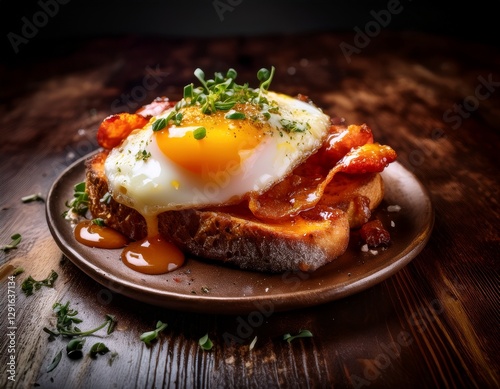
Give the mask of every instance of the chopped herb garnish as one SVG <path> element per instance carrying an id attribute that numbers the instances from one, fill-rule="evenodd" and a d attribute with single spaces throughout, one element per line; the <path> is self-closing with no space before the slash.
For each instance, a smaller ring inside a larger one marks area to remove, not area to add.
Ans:
<path id="1" fill-rule="evenodd" d="M 31 275 L 26 278 L 21 285 L 22 291 L 28 296 L 33 295 L 34 291 L 38 290 L 43 286 L 49 287 L 53 287 L 54 283 L 58 277 L 58 275 L 55 271 L 51 270 L 49 276 L 43 280 L 38 281 L 33 279 Z"/>
<path id="2" fill-rule="evenodd" d="M 161 118 L 157 120 L 152 124 L 152 130 L 156 132 L 157 131 L 159 131 L 166 127 L 167 124 L 167 120 L 165 118 Z"/>
<path id="3" fill-rule="evenodd" d="M 6 252 L 12 249 L 16 249 L 22 238 L 21 234 L 17 233 L 13 235 L 12 234 L 11 239 L 12 241 L 8 244 L 1 246 L 0 249 Z"/>
<path id="4" fill-rule="evenodd" d="M 62 357 L 62 350 L 60 350 L 53 359 L 51 363 L 47 368 L 46 372 L 50 372 L 55 369 L 58 365 Z"/>
<path id="5" fill-rule="evenodd" d="M 288 333 L 283 336 L 283 340 L 285 340 L 289 343 L 294 340 L 294 339 L 299 338 L 313 337 L 313 334 L 308 330 L 302 330 L 296 335 L 292 336 L 292 335 Z"/>
<path id="6" fill-rule="evenodd" d="M 88 210 L 89 199 L 88 194 L 86 191 L 86 186 L 85 182 L 80 182 L 74 186 L 74 198 L 66 202 L 66 205 L 69 209 L 63 213 L 63 217 L 67 217 L 69 213 L 74 213 L 81 216 L 85 216 Z"/>
<path id="7" fill-rule="evenodd" d="M 242 120 L 246 118 L 245 114 L 241 112 L 233 111 L 229 111 L 225 116 L 225 118 L 235 120 Z"/>
<path id="8" fill-rule="evenodd" d="M 147 150 L 141 150 L 143 151 L 139 151 L 136 155 L 136 160 L 141 160 L 146 161 L 151 157 L 151 153 L 146 151 Z"/>
<path id="9" fill-rule="evenodd" d="M 257 337 L 256 335 L 252 341 L 249 346 L 249 350 L 253 350 L 253 348 L 254 348 L 257 341 Z"/>
<path id="10" fill-rule="evenodd" d="M 213 343 L 210 339 L 207 333 L 206 335 L 205 335 L 199 339 L 199 345 L 203 350 L 208 351 L 212 349 L 213 347 Z"/>
<path id="11" fill-rule="evenodd" d="M 83 346 L 85 343 L 85 339 L 81 338 L 74 338 L 69 341 L 66 347 L 66 351 L 69 358 L 72 359 L 79 359 L 83 357 L 83 351 L 82 353 Z"/>
<path id="12" fill-rule="evenodd" d="M 44 198 L 42 197 L 41 193 L 35 193 L 37 194 L 33 194 L 26 196 L 22 197 L 21 199 L 23 203 L 26 203 L 35 201 L 39 201 L 44 202 Z"/>
<path id="13" fill-rule="evenodd" d="M 106 320 L 99 326 L 93 329 L 85 331 L 80 330 L 75 324 L 80 324 L 83 320 L 77 317 L 78 311 L 69 308 L 69 300 L 66 304 L 56 303 L 53 305 L 53 309 L 57 317 L 56 329 L 52 330 L 45 327 L 43 330 L 52 336 L 57 336 L 61 335 L 65 337 L 83 337 L 88 336 L 107 326 L 108 326 L 107 332 L 109 335 L 113 331 L 117 321 L 113 315 L 106 315 Z"/>
<path id="14" fill-rule="evenodd" d="M 92 223 L 99 226 L 105 226 L 105 222 L 104 219 L 100 218 L 94 218 L 93 220 L 92 218 Z"/>
<path id="15" fill-rule="evenodd" d="M 304 132 L 309 128 L 309 124 L 308 123 L 304 124 L 294 121 L 286 119 L 282 119 L 281 118 L 280 123 L 285 131 L 290 133 L 291 132 Z"/>
<path id="16" fill-rule="evenodd" d="M 167 327 L 167 323 L 164 323 L 160 321 L 158 321 L 156 325 L 156 329 L 155 330 L 146 332 L 140 335 L 140 340 L 144 342 L 147 346 L 152 346 L 151 342 L 158 339 L 160 332 L 161 332 Z"/>
<path id="17" fill-rule="evenodd" d="M 97 342 L 99 343 L 95 343 L 91 348 L 90 353 L 89 353 L 92 358 L 96 358 L 98 354 L 101 355 L 103 355 L 110 351 L 107 346 L 103 343 L 101 342 Z"/>
<path id="18" fill-rule="evenodd" d="M 13 276 L 17 276 L 25 272 L 24 268 L 20 267 L 19 267 L 15 269 L 12 274 Z"/>
<path id="19" fill-rule="evenodd" d="M 196 140 L 200 140 L 206 137 L 206 128 L 204 127 L 199 127 L 193 131 L 193 135 Z"/>

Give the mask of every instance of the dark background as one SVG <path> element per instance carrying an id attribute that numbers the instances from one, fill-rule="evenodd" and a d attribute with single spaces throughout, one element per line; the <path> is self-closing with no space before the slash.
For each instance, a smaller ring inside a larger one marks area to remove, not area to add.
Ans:
<path id="1" fill-rule="evenodd" d="M 375 19 L 374 14 L 386 11 L 395 3 L 402 12 L 390 14 L 390 19 L 382 29 L 399 30 L 413 30 L 442 35 L 452 35 L 468 41 L 472 40 L 498 46 L 500 32 L 498 32 L 498 14 L 485 1 L 468 2 L 461 6 L 456 2 L 448 4 L 434 0 L 346 1 L 299 1 L 231 0 L 168 1 L 150 0 L 101 1 L 63 0 L 58 0 L 13 1 L 0 0 L 0 20 L 2 43 L 2 59 L 8 63 L 16 63 L 46 56 L 62 55 L 76 46 L 76 42 L 89 37 L 121 35 L 142 35 L 180 37 L 251 36 L 267 34 L 285 34 L 332 31 L 354 32 L 357 27 L 363 31 Z M 37 14 L 40 26 L 28 43 L 19 45 L 17 54 L 8 38 L 10 32 L 22 36 L 22 29 L 27 20 L 32 23 Z M 54 15 L 45 18 L 39 12 L 45 12 L 41 4 L 45 4 Z"/>

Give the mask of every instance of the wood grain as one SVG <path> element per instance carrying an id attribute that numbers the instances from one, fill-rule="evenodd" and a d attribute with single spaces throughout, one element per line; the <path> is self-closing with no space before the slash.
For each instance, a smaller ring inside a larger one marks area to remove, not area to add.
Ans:
<path id="1" fill-rule="evenodd" d="M 2 81 L 0 115 L 0 148 L 1 244 L 7 243 L 15 231 L 24 236 L 19 248 L 0 254 L 2 266 L 0 340 L 2 367 L 7 362 L 7 276 L 20 265 L 26 270 L 16 278 L 16 382 L 9 382 L 4 367 L 0 374 L 1 387 L 85 388 L 118 387 L 156 388 L 165 387 L 192 388 L 395 388 L 495 388 L 499 386 L 500 306 L 498 254 L 500 250 L 498 230 L 500 95 L 500 57 L 496 48 L 435 36 L 413 33 L 382 33 L 348 62 L 339 47 L 342 42 L 353 42 L 353 34 L 323 34 L 250 38 L 182 39 L 123 37 L 74 42 L 59 56 L 5 64 L 1 66 Z M 316 307 L 273 314 L 253 327 L 251 316 L 208 315 L 171 311 L 137 302 L 113 292 L 90 279 L 60 253 L 47 228 L 44 202 L 22 203 L 20 197 L 40 191 L 45 197 L 54 179 L 72 162 L 96 148 L 95 133 L 100 120 L 122 108 L 132 110 L 160 95 L 179 98 L 183 85 L 191 82 L 194 67 L 201 67 L 208 73 L 234 66 L 243 80 L 253 80 L 257 69 L 272 64 L 278 69 L 272 88 L 289 94 L 306 93 L 329 114 L 341 116 L 351 123 L 368 123 L 379 140 L 396 148 L 398 160 L 419 178 L 429 192 L 437 215 L 433 235 L 422 253 L 395 276 L 359 294 Z M 47 374 L 46 368 L 65 342 L 60 339 L 50 342 L 42 327 L 54 325 L 53 303 L 70 301 L 83 319 L 82 329 L 98 325 L 108 313 L 118 317 L 118 330 L 107 337 L 88 339 L 86 346 L 101 339 L 115 353 L 74 361 L 64 358 L 56 369 Z M 29 275 L 42 280 L 53 268 L 59 275 L 54 288 L 44 288 L 28 298 L 20 291 L 21 282 Z M 148 349 L 139 339 L 140 334 L 153 328 L 159 319 L 169 324 L 157 343 Z M 284 333 L 295 333 L 308 328 L 315 337 L 283 342 Z M 210 352 L 199 349 L 198 339 L 208 333 L 215 346 Z M 226 339 L 235 334 L 242 342 L 231 344 Z M 461 115 L 454 111 L 460 105 L 464 107 Z M 249 345 L 257 337 L 254 349 Z"/>

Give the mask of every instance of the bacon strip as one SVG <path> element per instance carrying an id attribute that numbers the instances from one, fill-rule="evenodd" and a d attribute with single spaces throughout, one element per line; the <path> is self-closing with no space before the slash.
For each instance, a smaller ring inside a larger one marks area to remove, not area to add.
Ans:
<path id="1" fill-rule="evenodd" d="M 252 194 L 249 199 L 249 208 L 256 217 L 263 220 L 274 221 L 295 216 L 300 212 L 311 209 L 319 202 L 327 186 L 337 173 L 357 174 L 381 172 L 390 163 L 396 159 L 396 153 L 391 147 L 374 143 L 364 143 L 372 141 L 371 130 L 366 126 L 351 126 L 340 133 L 331 137 L 325 146 L 296 169 L 290 175 L 263 194 Z M 342 156 L 341 156 L 350 144 L 352 148 Z"/>

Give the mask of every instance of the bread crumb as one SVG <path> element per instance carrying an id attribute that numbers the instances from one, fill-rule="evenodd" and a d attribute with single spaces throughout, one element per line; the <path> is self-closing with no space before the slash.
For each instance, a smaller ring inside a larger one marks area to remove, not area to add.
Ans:
<path id="1" fill-rule="evenodd" d="M 390 225 L 392 226 L 390 227 L 395 227 L 395 222 L 391 220 Z"/>
<path id="2" fill-rule="evenodd" d="M 368 252 L 368 246 L 369 245 L 365 244 L 361 247 L 361 251 L 364 252 Z"/>
<path id="3" fill-rule="evenodd" d="M 387 211 L 390 212 L 399 212 L 401 210 L 401 206 L 397 205 L 390 205 L 387 207 Z"/>
<path id="4" fill-rule="evenodd" d="M 265 289 L 266 294 L 269 290 L 269 287 L 268 287 L 266 288 Z"/>
<path id="5" fill-rule="evenodd" d="M 378 251 L 376 250 L 369 250 L 372 255 L 377 255 L 378 253 Z"/>

